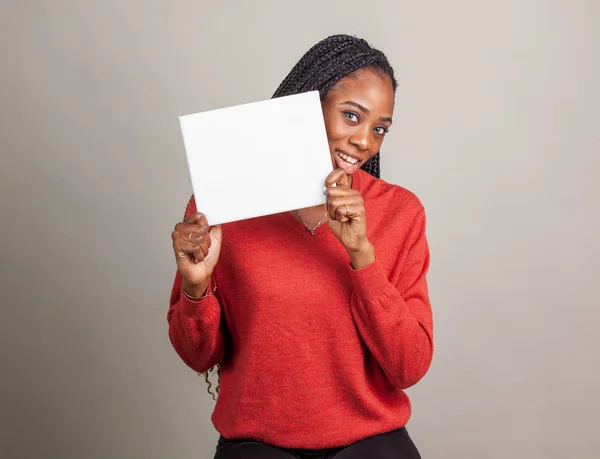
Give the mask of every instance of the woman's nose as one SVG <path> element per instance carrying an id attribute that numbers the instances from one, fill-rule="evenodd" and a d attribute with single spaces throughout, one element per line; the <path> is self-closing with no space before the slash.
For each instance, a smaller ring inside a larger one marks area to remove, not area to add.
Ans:
<path id="1" fill-rule="evenodd" d="M 370 147 L 370 129 L 361 129 L 356 131 L 350 136 L 349 141 L 350 143 L 360 150 L 368 150 Z"/>

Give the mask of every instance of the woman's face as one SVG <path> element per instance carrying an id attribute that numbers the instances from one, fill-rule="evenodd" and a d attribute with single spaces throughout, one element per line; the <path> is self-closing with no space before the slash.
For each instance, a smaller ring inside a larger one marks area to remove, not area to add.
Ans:
<path id="1" fill-rule="evenodd" d="M 347 174 L 352 175 L 363 165 L 379 151 L 384 138 L 391 124 L 394 105 L 394 92 L 390 78 L 386 75 L 377 73 L 369 69 L 361 69 L 339 80 L 322 101 L 322 105 L 333 168 L 342 168 Z"/>

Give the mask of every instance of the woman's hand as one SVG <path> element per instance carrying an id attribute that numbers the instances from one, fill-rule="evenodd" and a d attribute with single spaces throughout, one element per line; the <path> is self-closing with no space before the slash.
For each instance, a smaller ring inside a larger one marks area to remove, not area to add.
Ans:
<path id="1" fill-rule="evenodd" d="M 329 174 L 325 182 L 329 228 L 349 253 L 354 269 L 359 269 L 368 265 L 375 260 L 375 256 L 373 246 L 367 238 L 364 200 L 358 191 L 351 188 L 349 176 L 340 167 Z"/>
<path id="2" fill-rule="evenodd" d="M 209 284 L 212 273 L 218 261 L 221 246 L 222 236 L 221 226 L 215 226 L 210 229 L 206 218 L 204 214 L 197 212 L 184 221 L 177 224 L 172 234 L 173 246 L 178 269 L 183 278 L 182 285 L 185 292 L 192 297 L 200 297 L 204 295 Z"/>

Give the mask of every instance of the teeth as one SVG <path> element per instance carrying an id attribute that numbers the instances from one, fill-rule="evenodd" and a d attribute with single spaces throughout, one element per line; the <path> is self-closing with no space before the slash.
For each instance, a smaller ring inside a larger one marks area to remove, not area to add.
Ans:
<path id="1" fill-rule="evenodd" d="M 355 164 L 359 161 L 358 160 L 347 155 L 343 153 L 339 153 L 338 156 L 339 156 L 347 162 L 351 164 Z"/>

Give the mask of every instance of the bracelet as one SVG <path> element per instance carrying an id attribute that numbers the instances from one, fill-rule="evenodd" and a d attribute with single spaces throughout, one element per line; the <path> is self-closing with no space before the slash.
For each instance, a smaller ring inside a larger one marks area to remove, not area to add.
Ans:
<path id="1" fill-rule="evenodd" d="M 208 297 L 213 295 L 216 292 L 217 288 L 216 282 L 214 282 L 214 279 L 211 275 L 211 280 L 209 283 L 209 287 L 211 283 L 212 284 L 215 284 L 214 285 L 213 289 L 209 292 L 200 297 L 194 297 L 190 295 L 182 288 L 183 293 L 189 300 L 194 301 L 200 301 Z"/>

